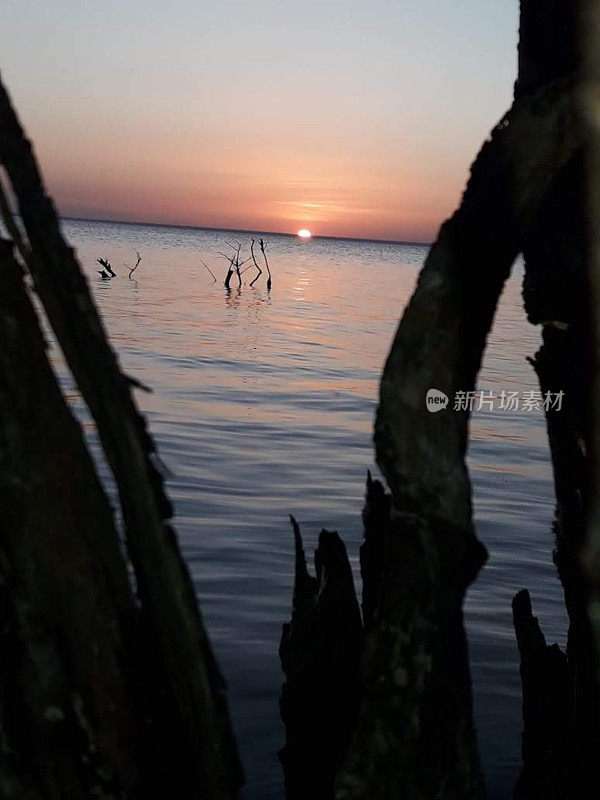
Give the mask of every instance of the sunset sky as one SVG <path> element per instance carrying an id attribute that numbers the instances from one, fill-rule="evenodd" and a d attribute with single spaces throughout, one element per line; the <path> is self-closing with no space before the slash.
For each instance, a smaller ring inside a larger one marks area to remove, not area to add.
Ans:
<path id="1" fill-rule="evenodd" d="M 30 0 L 4 0 L 0 33 L 0 69 L 38 154 L 50 189 L 63 215 L 288 232 L 304 227 L 323 235 L 428 241 L 458 202 L 472 158 L 491 127 L 509 104 L 516 70 L 518 0 L 264 0 L 126 0 L 58 0 L 52 4 Z"/>

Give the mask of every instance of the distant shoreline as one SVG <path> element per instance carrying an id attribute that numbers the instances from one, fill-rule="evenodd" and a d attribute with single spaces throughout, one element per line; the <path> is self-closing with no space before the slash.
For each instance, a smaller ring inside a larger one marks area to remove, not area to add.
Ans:
<path id="1" fill-rule="evenodd" d="M 91 218 L 87 217 L 61 216 L 61 221 L 71 221 L 92 222 L 119 225 L 129 225 L 143 227 L 155 227 L 182 229 L 187 230 L 214 231 L 226 233 L 260 234 L 293 238 L 297 238 L 296 234 L 270 231 L 255 231 L 243 229 L 237 229 L 164 223 L 124 220 Z M 430 247 L 433 242 L 417 242 L 370 238 L 315 235 L 311 238 L 322 240 L 343 241 L 373 243 L 406 246 Z"/>

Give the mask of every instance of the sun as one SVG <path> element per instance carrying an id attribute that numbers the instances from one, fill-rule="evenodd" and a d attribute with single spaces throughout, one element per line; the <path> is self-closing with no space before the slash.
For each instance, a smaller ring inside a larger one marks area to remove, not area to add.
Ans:
<path id="1" fill-rule="evenodd" d="M 300 229 L 297 233 L 298 237 L 305 239 L 308 239 L 312 237 L 312 236 L 311 232 L 307 229 L 303 228 L 304 229 Z"/>

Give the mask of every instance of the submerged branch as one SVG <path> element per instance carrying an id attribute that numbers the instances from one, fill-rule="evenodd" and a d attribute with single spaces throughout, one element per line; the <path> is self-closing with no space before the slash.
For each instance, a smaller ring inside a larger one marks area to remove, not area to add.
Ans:
<path id="1" fill-rule="evenodd" d="M 137 259 L 136 263 L 134 267 L 130 269 L 128 278 L 133 281 L 132 276 L 135 271 L 138 267 L 141 261 L 142 257 L 139 252 L 135 249 Z"/>
<path id="2" fill-rule="evenodd" d="M 260 247 L 265 263 L 268 274 L 267 285 L 267 291 L 271 291 L 272 280 L 271 273 L 268 261 L 265 250 L 267 245 L 262 238 L 259 241 Z"/>
<path id="3" fill-rule="evenodd" d="M 250 284 L 251 288 L 259 278 L 262 273 L 262 270 L 257 262 L 255 257 L 254 250 L 255 241 L 253 238 L 251 241 L 251 256 L 252 260 L 258 271 L 256 276 Z"/>
<path id="4" fill-rule="evenodd" d="M 213 278 L 214 282 L 218 281 L 216 277 L 210 268 L 206 263 L 206 262 L 201 259 L 200 260 L 200 261 L 202 264 L 211 275 Z"/>
<path id="5" fill-rule="evenodd" d="M 116 273 L 114 272 L 110 263 L 108 259 L 99 258 L 97 261 L 104 269 L 102 271 L 98 271 L 100 275 L 104 278 L 112 279 L 112 277 L 116 277 Z"/>

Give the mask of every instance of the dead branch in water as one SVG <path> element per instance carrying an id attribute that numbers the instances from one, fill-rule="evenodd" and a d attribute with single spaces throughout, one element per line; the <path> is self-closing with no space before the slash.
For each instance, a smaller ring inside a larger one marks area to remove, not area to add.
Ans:
<path id="1" fill-rule="evenodd" d="M 235 269 L 235 263 L 233 258 L 225 254 L 220 252 L 219 256 L 225 259 L 229 262 L 229 267 L 224 281 L 224 285 L 226 289 L 230 289 L 230 284 L 231 278 Z"/>
<path id="2" fill-rule="evenodd" d="M 210 268 L 206 263 L 206 262 L 201 259 L 200 260 L 200 261 L 207 270 L 210 273 L 213 278 L 214 282 L 218 281 L 216 277 Z"/>
<path id="3" fill-rule="evenodd" d="M 229 263 L 228 271 L 224 283 L 225 287 L 229 289 L 232 276 L 234 273 L 238 276 L 239 288 L 242 284 L 241 275 L 255 266 L 258 271 L 256 277 L 250 282 L 250 286 L 254 285 L 263 271 L 257 261 L 254 251 L 254 246 L 257 240 L 251 239 L 250 256 L 241 259 L 240 257 L 243 245 L 239 242 L 235 245 L 229 242 L 225 243 L 234 251 L 234 255 L 232 255 L 219 251 L 218 255 Z M 271 289 L 271 275 L 265 252 L 266 245 L 261 238 L 261 248 L 269 276 L 267 283 L 267 290 Z M 249 265 L 242 269 L 248 262 L 252 262 Z M 205 263 L 204 266 L 208 268 Z"/>
<path id="4" fill-rule="evenodd" d="M 104 269 L 98 272 L 102 278 L 111 279 L 117 275 L 114 271 L 108 259 L 99 258 L 97 261 Z"/>
<path id="5" fill-rule="evenodd" d="M 241 287 L 242 283 L 241 275 L 240 270 L 240 255 L 242 244 L 238 243 L 236 248 L 235 263 L 235 269 L 239 283 L 239 287 Z"/>
<path id="6" fill-rule="evenodd" d="M 139 252 L 136 250 L 135 251 L 137 258 L 137 259 L 136 263 L 134 267 L 130 269 L 128 278 L 133 281 L 132 276 L 132 275 L 140 264 L 142 257 Z M 129 269 L 127 265 L 125 266 Z"/>
<path id="7" fill-rule="evenodd" d="M 225 287 L 229 290 L 231 278 L 234 272 L 236 273 L 240 288 L 242 285 L 242 281 L 241 276 L 242 272 L 241 267 L 252 259 L 249 257 L 240 261 L 240 255 L 243 244 L 238 242 L 236 245 L 226 242 L 227 246 L 231 247 L 234 250 L 235 256 L 230 256 L 219 251 L 219 255 L 229 261 L 230 266 L 224 282 Z"/>
<path id="8" fill-rule="evenodd" d="M 265 251 L 267 246 L 262 238 L 259 241 L 260 246 L 268 273 L 267 286 L 267 291 L 270 291 L 272 283 L 271 277 L 271 273 Z"/>
<path id="9" fill-rule="evenodd" d="M 250 286 L 252 287 L 253 285 L 259 278 L 262 273 L 262 270 L 257 262 L 254 253 L 254 249 L 255 241 L 253 238 L 251 241 L 251 256 L 252 260 L 258 271 L 256 277 L 251 281 Z"/>

